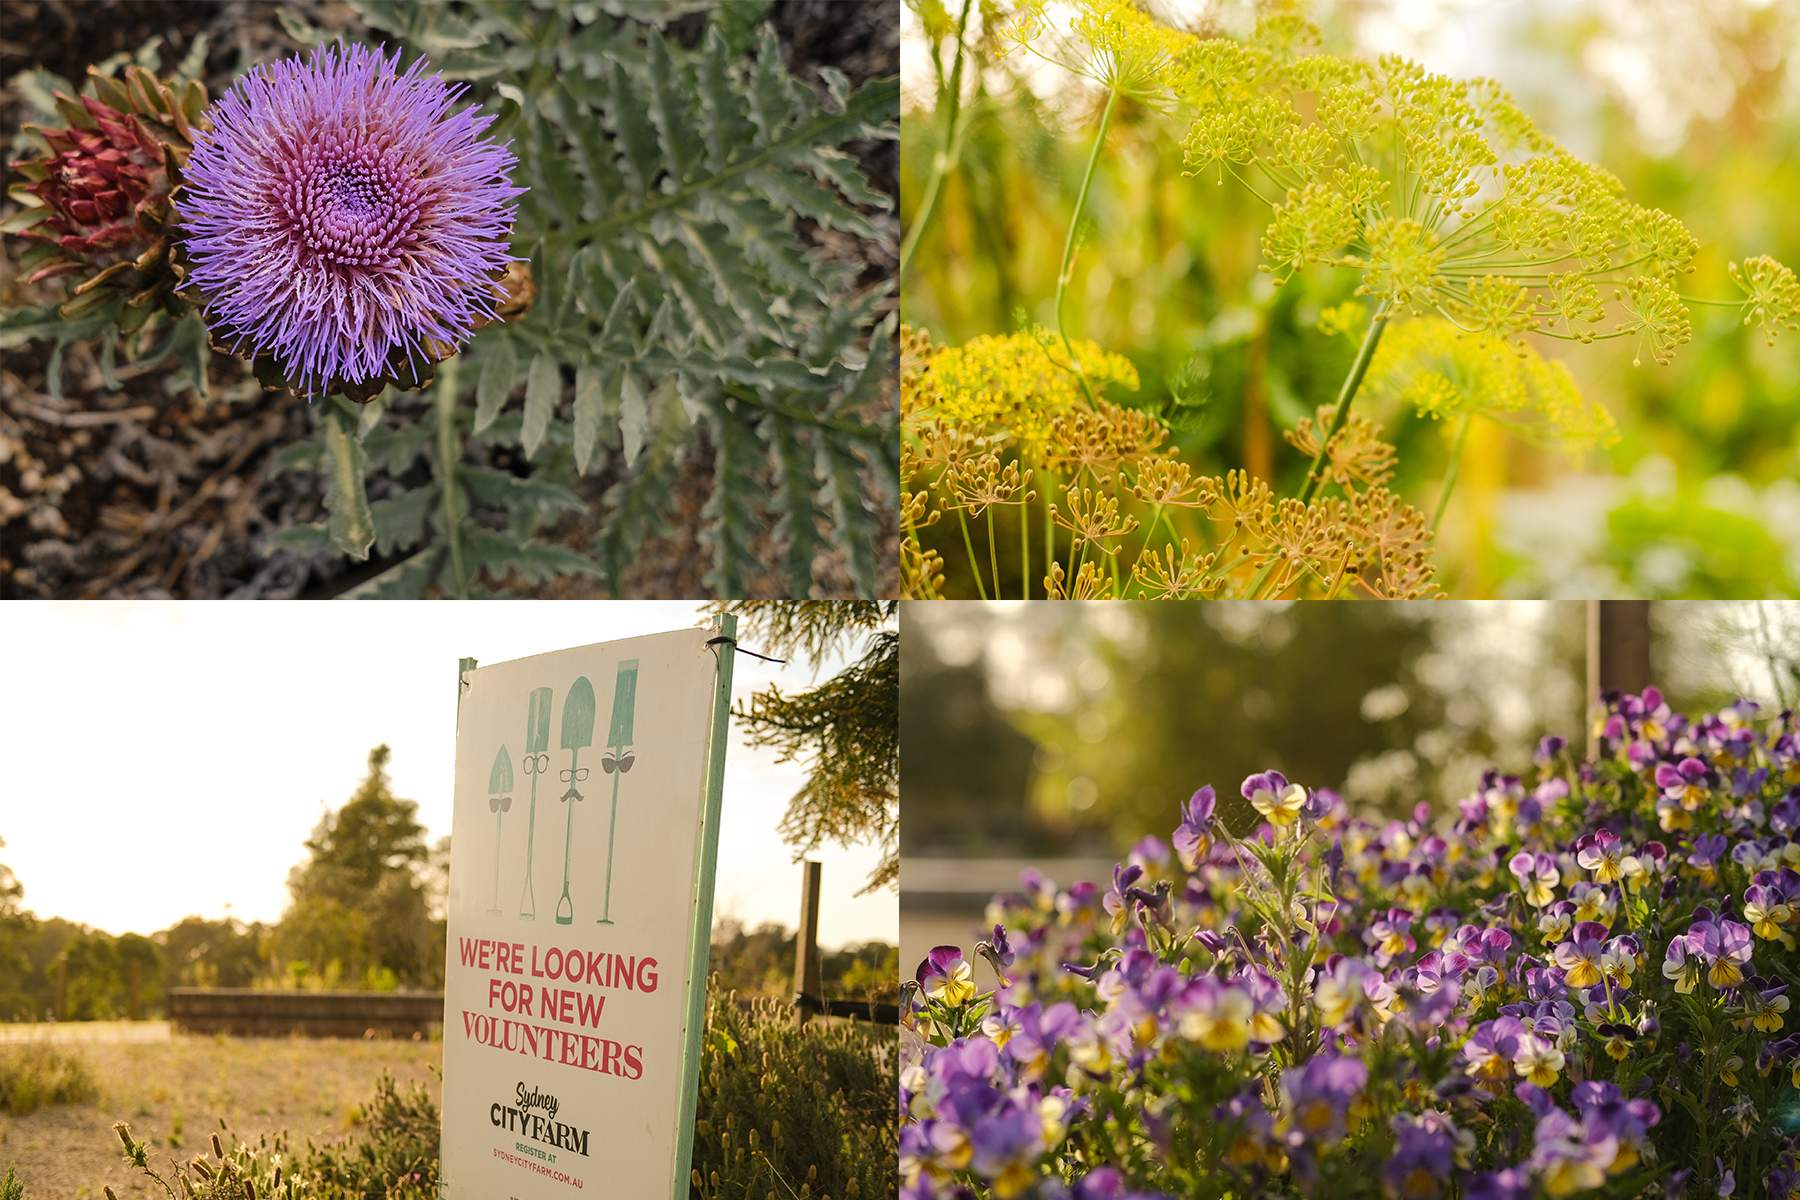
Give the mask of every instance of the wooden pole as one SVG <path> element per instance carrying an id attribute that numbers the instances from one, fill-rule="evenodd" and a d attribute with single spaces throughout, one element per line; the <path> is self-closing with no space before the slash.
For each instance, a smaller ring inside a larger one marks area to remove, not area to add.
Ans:
<path id="1" fill-rule="evenodd" d="M 57 1020 L 67 1020 L 67 981 L 68 973 L 66 953 L 58 958 L 58 977 Z"/>
<path id="2" fill-rule="evenodd" d="M 796 941 L 795 1000 L 799 1024 L 804 1025 L 808 1017 L 806 1000 L 822 1001 L 822 987 L 817 935 L 822 863 L 807 860 L 803 865 L 803 881 L 800 918 Z"/>
<path id="3" fill-rule="evenodd" d="M 1641 600 L 1589 600 L 1587 614 L 1587 699 L 1590 706 L 1598 705 L 1602 692 L 1640 693 L 1651 684 L 1651 633 L 1649 615 L 1650 602 Z M 1587 752 L 1591 760 L 1599 750 L 1597 732 L 1590 723 Z"/>

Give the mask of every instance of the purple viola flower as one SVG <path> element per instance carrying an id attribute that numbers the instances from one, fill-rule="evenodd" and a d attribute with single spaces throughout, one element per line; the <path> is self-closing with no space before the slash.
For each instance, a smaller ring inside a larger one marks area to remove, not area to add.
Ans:
<path id="1" fill-rule="evenodd" d="M 1554 735 L 1541 738 L 1534 756 L 1534 762 L 1541 767 L 1550 765 L 1567 744 L 1564 738 Z"/>
<path id="2" fill-rule="evenodd" d="M 1308 792 L 1299 784 L 1290 784 L 1280 772 L 1272 770 L 1247 777 L 1241 786 L 1242 794 L 1267 821 L 1278 830 L 1294 824 L 1308 805 Z"/>
<path id="3" fill-rule="evenodd" d="M 1556 946 L 1553 957 L 1565 973 L 1565 982 L 1569 987 L 1584 988 L 1600 983 L 1603 977 L 1601 958 L 1608 931 L 1604 925 L 1589 921 L 1575 926 L 1571 939 Z"/>
<path id="4" fill-rule="evenodd" d="M 1725 1168 L 1721 1158 L 1716 1156 L 1715 1163 L 1719 1178 L 1716 1194 L 1723 1200 L 1731 1196 L 1735 1189 L 1735 1180 L 1733 1171 Z"/>
<path id="5" fill-rule="evenodd" d="M 1224 1157 L 1234 1167 L 1265 1163 L 1274 1130 L 1274 1121 L 1262 1102 L 1260 1087 L 1253 1087 L 1236 1095 L 1228 1102 L 1218 1105 L 1214 1111 L 1214 1123 L 1233 1133 L 1233 1142 Z"/>
<path id="6" fill-rule="evenodd" d="M 1391 1124 L 1396 1136 L 1395 1151 L 1383 1168 L 1383 1177 L 1390 1195 L 1402 1200 L 1434 1200 L 1440 1193 L 1439 1181 L 1448 1179 L 1454 1166 L 1455 1128 L 1441 1113 L 1427 1113 L 1417 1117 L 1409 1113 L 1399 1113 L 1392 1118 Z"/>
<path id="7" fill-rule="evenodd" d="M 1603 829 L 1583 836 L 1577 840 L 1574 847 L 1579 865 L 1593 873 L 1594 881 L 1603 884 L 1611 883 L 1620 879 L 1622 874 L 1621 865 L 1626 848 L 1619 838 L 1608 830 Z"/>
<path id="8" fill-rule="evenodd" d="M 1129 865 L 1115 864 L 1112 889 L 1106 893 L 1102 900 L 1103 906 L 1111 918 L 1111 931 L 1115 937 L 1123 932 L 1130 920 L 1131 904 L 1128 894 L 1137 880 L 1144 875 L 1143 867 L 1135 864 Z"/>
<path id="9" fill-rule="evenodd" d="M 1532 1200 L 1533 1190 L 1528 1171 L 1521 1167 L 1510 1167 L 1496 1172 L 1483 1172 L 1470 1175 L 1465 1185 L 1464 1200 Z"/>
<path id="10" fill-rule="evenodd" d="M 1715 988 L 1722 990 L 1739 985 L 1744 979 L 1743 967 L 1749 963 L 1752 955 L 1752 933 L 1748 927 L 1732 920 L 1711 921 L 1696 921 L 1689 931 L 1690 941 L 1697 937 L 1699 952 L 1708 964 L 1707 979 Z"/>
<path id="11" fill-rule="evenodd" d="M 1010 982 L 1005 971 L 1015 962 L 1015 953 L 1010 945 L 1004 925 L 996 923 L 993 927 L 993 940 L 977 942 L 975 948 L 977 954 L 987 961 L 994 971 L 1002 986 L 1009 986 Z"/>
<path id="12" fill-rule="evenodd" d="M 940 946 L 932 949 L 916 970 L 915 981 L 929 998 L 940 1001 L 952 1008 L 959 1007 L 973 999 L 976 991 L 970 966 L 962 957 L 960 948 L 955 946 Z"/>
<path id="13" fill-rule="evenodd" d="M 1659 763 L 1654 774 L 1657 787 L 1663 790 L 1665 796 L 1692 812 L 1706 798 L 1708 767 L 1702 760 L 1690 756 L 1682 759 L 1678 764 Z"/>
<path id="14" fill-rule="evenodd" d="M 1692 852 L 1687 859 L 1688 864 L 1701 873 L 1702 886 L 1710 886 L 1714 881 L 1716 864 L 1725 856 L 1727 848 L 1727 839 L 1722 835 L 1702 835 L 1694 839 Z"/>
<path id="15" fill-rule="evenodd" d="M 386 57 L 365 47 L 324 45 L 307 56 L 258 67 L 239 79 L 212 108 L 213 132 L 199 134 L 187 165 L 185 193 L 175 201 L 195 283 L 217 340 L 246 355 L 270 354 L 294 388 L 312 396 L 340 390 L 354 399 L 370 399 L 389 381 L 417 384 L 424 368 L 468 341 L 475 328 L 496 317 L 496 281 L 514 257 L 508 244 L 516 197 L 524 191 L 507 181 L 517 159 L 507 147 L 480 137 L 494 119 L 472 108 L 451 112 L 464 89 L 427 74 L 423 59 L 399 73 L 399 50 Z"/>
<path id="16" fill-rule="evenodd" d="M 1019 1196 L 1037 1178 L 1036 1161 L 1046 1148 L 1042 1120 L 1035 1108 L 1022 1104 L 1011 1103 L 976 1122 L 970 1130 L 968 1139 L 971 1151 L 970 1168 L 991 1183 L 997 1197 Z"/>
<path id="17" fill-rule="evenodd" d="M 1328 1146 L 1342 1140 L 1347 1131 L 1347 1113 L 1350 1102 L 1368 1082 L 1368 1069 L 1360 1059 L 1328 1050 L 1313 1057 L 1302 1067 L 1283 1071 L 1282 1085 L 1291 1119 L 1289 1142 L 1296 1146 L 1304 1144 Z"/>
<path id="18" fill-rule="evenodd" d="M 1216 803 L 1214 789 L 1209 785 L 1203 785 L 1182 807 L 1182 822 L 1172 836 L 1173 847 L 1189 871 L 1196 870 L 1210 848 L 1211 842 L 1210 834 Z"/>

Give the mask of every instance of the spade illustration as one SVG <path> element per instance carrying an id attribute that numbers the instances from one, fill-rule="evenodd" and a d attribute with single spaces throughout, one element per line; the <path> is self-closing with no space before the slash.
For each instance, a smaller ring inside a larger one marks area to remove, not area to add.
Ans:
<path id="1" fill-rule="evenodd" d="M 613 780 L 611 815 L 609 821 L 607 867 L 603 916 L 597 923 L 610 924 L 610 891 L 619 784 L 622 775 L 630 770 L 636 759 L 630 749 L 633 738 L 633 723 L 638 666 L 638 660 L 624 660 L 619 663 L 607 747 L 600 764 Z"/>
<path id="2" fill-rule="evenodd" d="M 570 787 L 559 799 L 569 805 L 565 841 L 565 861 L 563 886 L 555 917 L 557 924 L 571 924 L 573 917 L 572 904 L 569 893 L 569 871 L 574 803 L 585 799 L 576 786 L 587 778 L 589 769 L 578 766 L 578 749 L 591 747 L 595 717 L 595 698 L 591 682 L 584 676 L 576 679 L 565 701 L 561 733 L 561 748 L 571 752 L 571 766 L 559 776 Z"/>
<path id="3" fill-rule="evenodd" d="M 492 905 L 488 915 L 498 916 L 502 913 L 498 905 L 498 878 L 501 832 L 505 813 L 510 810 L 512 799 L 510 794 L 514 788 L 514 777 L 509 754 L 502 744 L 491 769 L 489 787 L 490 797 L 489 802 L 490 810 L 496 814 L 496 840 L 494 858 L 494 880 Z"/>
<path id="4" fill-rule="evenodd" d="M 548 747 L 552 689 L 546 687 L 533 690 L 530 694 L 528 705 L 527 751 L 522 764 L 524 771 L 532 779 L 526 848 L 525 881 L 520 904 L 520 919 L 535 920 L 535 903 L 533 873 L 533 860 L 535 840 L 535 813 L 537 780 L 549 767 Z"/>

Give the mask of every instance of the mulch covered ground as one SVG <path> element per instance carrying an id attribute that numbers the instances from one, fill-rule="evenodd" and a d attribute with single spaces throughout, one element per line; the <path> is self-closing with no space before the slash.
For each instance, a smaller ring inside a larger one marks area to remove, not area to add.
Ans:
<path id="1" fill-rule="evenodd" d="M 398 560 L 350 564 L 335 555 L 304 556 L 266 549 L 271 536 L 295 525 L 324 520 L 323 479 L 308 470 L 270 472 L 276 455 L 314 430 L 315 415 L 290 393 L 263 393 L 237 358 L 211 355 L 207 400 L 177 382 L 174 362 L 118 368 L 119 390 L 108 389 L 90 349 L 72 344 L 64 360 L 62 401 L 47 394 L 48 344 L 37 342 L 0 353 L 0 598 L 321 598 L 345 592 Z M 206 83 L 219 96 L 241 62 L 267 61 L 307 49 L 287 36 L 275 15 L 282 6 L 319 28 L 357 28 L 357 16 L 339 0 L 290 0 L 282 5 L 244 0 L 9 0 L 0 45 L 0 82 L 36 65 L 78 82 L 89 64 L 163 36 L 166 72 L 203 31 L 209 39 Z M 815 81 L 819 65 L 835 65 L 855 83 L 898 73 L 898 4 L 776 0 L 770 11 L 790 71 Z M 622 595 L 702 598 L 711 556 L 693 535 L 711 488 L 712 455 L 703 442 L 685 461 L 671 534 L 650 537 L 623 582 Z M 859 287 L 880 287 L 897 266 L 898 223 L 894 213 L 866 213 L 883 235 L 876 243 L 799 222 L 799 234 L 833 258 L 860 264 Z M 567 514 L 541 537 L 585 551 L 603 523 L 602 495 L 618 476 L 605 469 L 580 481 L 586 512 Z M 63 280 L 23 286 L 15 269 L 22 242 L 0 238 L 0 311 L 62 302 Z M 897 197 L 897 151 L 893 142 L 852 145 L 875 188 Z M 587 598 L 608 595 L 594 580 L 567 579 L 536 587 L 516 578 L 486 583 L 538 598 Z M 884 510 L 883 594 L 897 593 L 898 523 Z M 817 566 L 827 595 L 854 594 L 840 556 L 828 549 Z M 23 117 L 19 95 L 0 89 L 0 143 L 10 144 Z M 751 575 L 752 596 L 786 596 L 782 578 Z M 689 41 L 704 28 L 703 16 L 684 18 L 671 32 Z M 508 466 L 503 450 L 483 465 Z"/>

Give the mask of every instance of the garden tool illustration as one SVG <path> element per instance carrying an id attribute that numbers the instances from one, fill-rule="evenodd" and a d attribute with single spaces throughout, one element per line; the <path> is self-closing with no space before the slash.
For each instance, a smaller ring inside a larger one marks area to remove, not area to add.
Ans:
<path id="1" fill-rule="evenodd" d="M 496 814 L 496 839 L 494 857 L 494 879 L 492 905 L 488 915 L 499 916 L 502 912 L 498 906 L 498 877 L 501 836 L 504 814 L 510 810 L 512 799 L 510 794 L 514 789 L 514 777 L 509 755 L 503 744 L 499 750 L 490 772 L 489 801 L 490 810 Z"/>
<path id="2" fill-rule="evenodd" d="M 526 848 L 525 881 L 520 904 L 520 919 L 535 920 L 535 903 L 533 873 L 533 860 L 535 840 L 535 813 L 537 780 L 548 768 L 550 760 L 547 752 L 553 690 L 546 687 L 532 690 L 528 704 L 527 751 L 522 763 L 524 771 L 532 779 Z"/>
<path id="3" fill-rule="evenodd" d="M 571 786 L 559 799 L 569 805 L 565 843 L 565 865 L 563 887 L 555 917 L 556 924 L 571 924 L 573 916 L 572 905 L 569 893 L 569 869 L 572 834 L 573 803 L 585 799 L 576 786 L 587 778 L 589 769 L 578 766 L 578 750 L 591 746 L 595 719 L 595 698 L 592 686 L 586 676 L 576 678 L 565 701 L 562 720 L 561 747 L 571 752 L 571 768 L 561 773 L 560 778 Z"/>
<path id="4" fill-rule="evenodd" d="M 603 916 L 597 923 L 610 924 L 610 890 L 619 783 L 622 775 L 630 770 L 636 759 L 630 749 L 633 738 L 633 724 L 638 666 L 638 660 L 624 660 L 619 663 L 607 747 L 601 762 L 603 770 L 613 777 L 611 816 L 609 820 L 607 867 Z"/>

